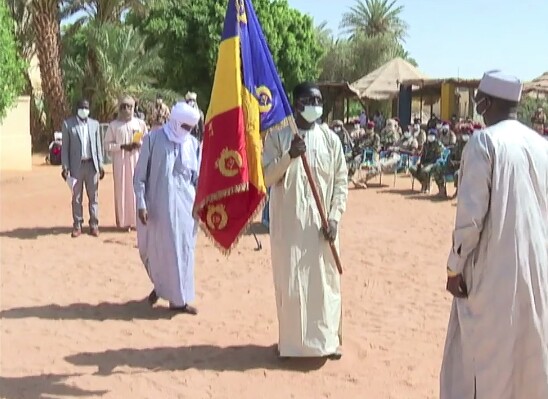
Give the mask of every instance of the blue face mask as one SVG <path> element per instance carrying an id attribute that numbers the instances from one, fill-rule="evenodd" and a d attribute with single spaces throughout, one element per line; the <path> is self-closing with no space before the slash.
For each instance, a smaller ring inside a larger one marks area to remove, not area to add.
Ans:
<path id="1" fill-rule="evenodd" d="M 307 122 L 312 123 L 319 119 L 322 116 L 323 112 L 323 107 L 321 106 L 317 106 L 307 105 L 302 112 L 300 112 L 302 116 Z"/>

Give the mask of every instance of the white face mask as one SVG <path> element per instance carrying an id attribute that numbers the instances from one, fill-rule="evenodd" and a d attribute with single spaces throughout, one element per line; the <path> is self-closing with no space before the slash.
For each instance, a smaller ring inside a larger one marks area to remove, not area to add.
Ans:
<path id="1" fill-rule="evenodd" d="M 88 118 L 89 114 L 89 109 L 82 108 L 77 110 L 77 115 L 78 113 L 79 118 L 84 120 Z"/>
<path id="2" fill-rule="evenodd" d="M 434 142 L 436 140 L 436 136 L 434 135 L 428 135 L 427 139 L 429 143 L 430 142 Z"/>
<path id="3" fill-rule="evenodd" d="M 342 130 L 341 129 L 340 127 L 334 127 L 334 132 L 338 133 Z"/>
<path id="4" fill-rule="evenodd" d="M 312 123 L 319 119 L 322 116 L 323 112 L 323 107 L 321 106 L 315 106 L 307 105 L 301 113 L 302 116 L 307 122 Z"/>
<path id="5" fill-rule="evenodd" d="M 408 132 L 408 131 L 404 133 L 404 137 L 406 138 L 410 138 L 411 136 L 411 132 Z"/>
<path id="6" fill-rule="evenodd" d="M 464 134 L 463 136 L 462 134 L 462 139 L 465 143 L 466 142 L 469 140 L 469 136 L 468 134 Z"/>

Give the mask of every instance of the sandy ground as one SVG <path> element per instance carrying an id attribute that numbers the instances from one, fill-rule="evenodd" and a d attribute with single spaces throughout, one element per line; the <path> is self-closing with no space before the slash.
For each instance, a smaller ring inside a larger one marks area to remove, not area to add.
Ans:
<path id="1" fill-rule="evenodd" d="M 344 357 L 339 361 L 279 361 L 274 354 L 277 330 L 268 235 L 260 228 L 263 250 L 256 252 L 253 236 L 245 236 L 228 260 L 201 234 L 198 241 L 196 278 L 198 317 L 179 315 L 174 317 L 164 308 L 151 309 L 142 301 L 152 288 L 136 252 L 136 234 L 114 230 L 112 175 L 109 168 L 100 188 L 101 235 L 98 239 L 85 235 L 77 239 L 70 239 L 71 217 L 69 191 L 59 176 L 59 168 L 42 165 L 43 158 L 36 157 L 32 174 L 3 173 L 1 177 L 1 346 L 0 397 L 11 399 L 68 398 L 242 398 L 385 398 L 422 399 L 438 397 L 438 378 L 451 298 L 444 292 L 446 259 L 455 209 L 454 201 L 439 202 L 412 192 L 410 178 L 400 177 L 393 188 L 391 177 L 384 180 L 390 186 L 351 191 L 341 233 L 343 267 Z"/>

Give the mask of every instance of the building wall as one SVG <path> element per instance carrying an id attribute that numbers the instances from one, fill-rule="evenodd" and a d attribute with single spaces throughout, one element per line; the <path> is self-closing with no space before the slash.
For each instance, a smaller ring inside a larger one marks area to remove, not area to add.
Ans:
<path id="1" fill-rule="evenodd" d="M 0 171 L 8 170 L 29 171 L 32 169 L 32 148 L 30 130 L 30 97 L 26 96 L 19 97 L 12 109 L 8 110 L 6 117 L 0 121 Z"/>

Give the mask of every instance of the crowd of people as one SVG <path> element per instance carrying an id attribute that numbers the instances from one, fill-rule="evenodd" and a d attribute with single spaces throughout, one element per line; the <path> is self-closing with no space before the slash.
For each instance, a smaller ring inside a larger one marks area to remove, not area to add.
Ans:
<path id="1" fill-rule="evenodd" d="M 341 279 L 331 247 L 339 248 L 339 224 L 346 208 L 349 180 L 365 186 L 370 173 L 379 173 L 406 165 L 427 192 L 432 177 L 440 189 L 447 175 L 459 172 L 459 187 L 455 227 L 448 260 L 446 288 L 454 297 L 442 366 L 440 399 L 487 398 L 507 399 L 518 398 L 545 399 L 548 395 L 548 250 L 548 142 L 516 119 L 522 87 L 519 79 L 494 71 L 485 74 L 475 98 L 476 110 L 485 119 L 486 128 L 455 120 L 445 123 L 433 116 L 423 129 L 420 119 L 403 131 L 395 117 L 384 122 L 381 115 L 361 122 L 366 125 L 349 133 L 339 120 L 331 128 L 319 122 L 323 112 L 323 99 L 317 84 L 301 83 L 292 91 L 296 131 L 290 126 L 269 133 L 264 141 L 263 164 L 265 182 L 269 189 L 271 256 L 279 330 L 277 353 L 279 357 L 326 357 L 335 361 L 341 358 L 342 305 Z M 134 116 L 135 101 L 129 97 L 120 99 L 118 119 L 111 124 L 104 143 L 113 155 L 117 225 L 122 228 L 137 226 L 139 253 L 154 287 L 147 300 L 152 307 L 161 298 L 168 301 L 173 311 L 196 315 L 198 310 L 189 304 L 194 300 L 194 256 L 197 226 L 192 214 L 201 156 L 200 141 L 193 133 L 204 117 L 191 98 L 176 104 L 168 114 L 161 104 L 152 119 L 162 124 L 147 134 L 143 120 Z M 62 179 L 74 178 L 73 199 L 73 237 L 80 236 L 82 225 L 82 189 L 85 184 L 90 205 L 90 234 L 98 236 L 98 181 L 104 177 L 101 142 L 98 123 L 89 117 L 89 102 L 80 101 L 77 114 L 66 121 L 63 128 Z M 316 186 L 319 199 L 328 223 L 323 224 L 310 185 Z M 299 158 L 306 153 L 311 180 Z M 365 163 L 367 174 L 363 181 L 355 176 Z M 418 161 L 401 164 L 406 155 Z"/>

